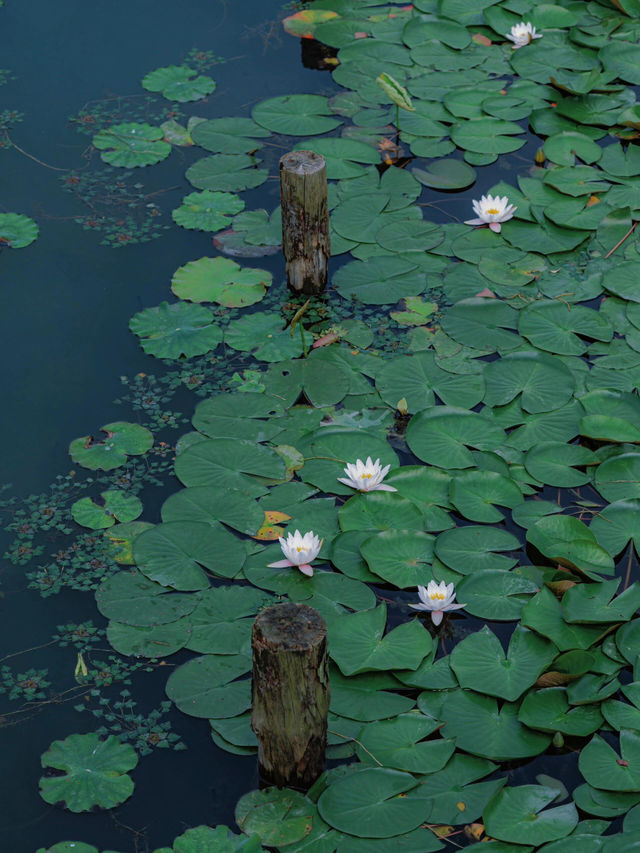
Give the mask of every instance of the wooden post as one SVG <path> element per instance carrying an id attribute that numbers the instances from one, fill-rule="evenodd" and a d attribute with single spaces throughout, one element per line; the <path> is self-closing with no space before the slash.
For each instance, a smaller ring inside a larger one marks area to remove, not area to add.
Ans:
<path id="1" fill-rule="evenodd" d="M 296 293 L 317 294 L 325 291 L 327 279 L 327 267 L 330 249 L 326 170 L 324 157 L 310 151 L 293 151 L 280 158 L 280 175 L 283 239 L 283 251 L 285 256 L 288 286 Z"/>
<path id="2" fill-rule="evenodd" d="M 307 790 L 324 770 L 328 712 L 330 695 L 327 668 L 327 648 L 326 625 L 321 615 L 313 608 L 300 604 L 280 604 L 265 609 L 255 620 L 252 635 L 253 659 L 252 702 L 251 726 L 258 739 L 260 775 L 268 784 Z"/>

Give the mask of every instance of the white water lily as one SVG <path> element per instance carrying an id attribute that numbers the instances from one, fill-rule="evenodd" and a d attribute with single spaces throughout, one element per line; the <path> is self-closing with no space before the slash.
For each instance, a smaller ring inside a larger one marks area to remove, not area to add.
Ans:
<path id="1" fill-rule="evenodd" d="M 454 603 L 455 597 L 455 590 L 453 582 L 447 585 L 444 581 L 438 583 L 433 580 L 429 582 L 427 587 L 418 586 L 418 593 L 421 603 L 408 605 L 413 609 L 431 612 L 431 617 L 433 622 L 436 626 L 440 624 L 442 620 L 444 612 L 460 609 L 467 605 Z"/>
<path id="2" fill-rule="evenodd" d="M 505 36 L 513 42 L 512 49 L 518 49 L 528 44 L 534 39 L 542 38 L 542 34 L 537 34 L 536 29 L 531 23 L 523 21 L 511 27 L 510 33 Z"/>
<path id="3" fill-rule="evenodd" d="M 267 565 L 275 568 L 296 567 L 304 574 L 310 577 L 313 576 L 313 568 L 310 564 L 317 556 L 321 548 L 323 541 L 311 531 L 307 532 L 303 535 L 296 528 L 295 533 L 288 533 L 286 541 L 283 536 L 279 538 L 282 551 L 286 559 L 275 562 Z"/>
<path id="4" fill-rule="evenodd" d="M 364 463 L 358 458 L 355 463 L 348 463 L 344 470 L 347 475 L 347 478 L 338 478 L 339 482 L 357 490 L 364 492 L 380 490 L 394 492 L 398 490 L 393 487 L 382 483 L 382 481 L 390 469 L 390 465 L 386 465 L 383 469 L 380 464 L 380 459 L 376 459 L 374 463 L 370 457 L 368 457 Z"/>
<path id="5" fill-rule="evenodd" d="M 496 233 L 500 233 L 502 223 L 512 218 L 517 207 L 508 203 L 508 197 L 503 197 L 487 195 L 483 195 L 479 201 L 473 200 L 472 205 L 477 218 L 465 221 L 465 224 L 474 225 L 489 225 L 489 228 Z"/>

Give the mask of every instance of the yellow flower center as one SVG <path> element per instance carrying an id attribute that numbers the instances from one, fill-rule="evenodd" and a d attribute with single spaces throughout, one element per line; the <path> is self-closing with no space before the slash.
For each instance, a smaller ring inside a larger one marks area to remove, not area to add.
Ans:
<path id="1" fill-rule="evenodd" d="M 370 473 L 365 473 L 361 474 L 361 476 L 362 479 L 370 479 L 372 476 L 372 474 Z"/>
<path id="2" fill-rule="evenodd" d="M 499 209 L 494 208 L 490 208 L 486 210 L 486 213 L 493 215 L 496 215 L 500 213 Z"/>
<path id="3" fill-rule="evenodd" d="M 443 600 L 447 597 L 444 594 L 440 593 L 434 593 L 430 594 L 431 601 L 439 600 Z"/>
<path id="4" fill-rule="evenodd" d="M 296 548 L 297 552 L 299 553 L 303 551 L 305 551 L 305 553 L 308 549 L 304 547 L 300 546 Z"/>

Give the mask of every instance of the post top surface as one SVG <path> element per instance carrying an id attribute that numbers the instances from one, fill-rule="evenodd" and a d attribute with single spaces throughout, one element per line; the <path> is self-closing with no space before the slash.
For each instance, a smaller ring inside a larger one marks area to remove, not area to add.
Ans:
<path id="1" fill-rule="evenodd" d="M 325 161 L 323 156 L 312 151 L 299 150 L 287 153 L 281 157 L 280 162 L 281 169 L 300 174 L 310 174 L 315 173 L 321 170 L 325 167 Z"/>
<path id="2" fill-rule="evenodd" d="M 287 603 L 273 606 L 266 609 L 255 619 L 254 632 L 259 631 L 263 638 L 272 643 L 282 644 L 283 648 L 290 649 L 299 648 L 314 644 L 326 636 L 326 624 L 320 613 L 308 605 Z"/>

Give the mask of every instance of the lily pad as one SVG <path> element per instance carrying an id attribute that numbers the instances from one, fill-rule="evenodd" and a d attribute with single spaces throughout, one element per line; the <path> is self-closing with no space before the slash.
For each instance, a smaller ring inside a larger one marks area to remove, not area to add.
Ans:
<path id="1" fill-rule="evenodd" d="M 165 98 L 182 103 L 199 100 L 214 91 L 216 85 L 213 79 L 205 75 L 197 75 L 196 71 L 185 65 L 177 66 L 173 65 L 156 69 L 145 76 L 142 81 L 142 86 L 149 91 L 162 93 Z"/>
<path id="2" fill-rule="evenodd" d="M 202 190 L 221 191 L 234 193 L 250 188 L 254 188 L 264 183 L 268 177 L 268 171 L 259 168 L 260 160 L 253 155 L 245 154 L 218 154 L 200 159 L 190 166 L 186 173 L 187 180 L 194 186 Z"/>
<path id="3" fill-rule="evenodd" d="M 462 687 L 472 689 L 482 693 L 502 698 L 510 702 L 517 700 L 536 680 L 557 654 L 555 645 L 523 627 L 518 626 L 512 635 L 506 657 L 497 636 L 487 627 L 465 638 L 456 645 L 451 655 L 451 666 Z"/>
<path id="4" fill-rule="evenodd" d="M 93 145 L 102 152 L 101 157 L 103 161 L 115 166 L 120 166 L 128 168 L 152 165 L 165 159 L 171 152 L 172 146 L 163 140 L 163 130 L 145 123 L 132 123 L 114 124 L 99 132 L 93 139 Z"/>
<path id="5" fill-rule="evenodd" d="M 222 339 L 222 332 L 214 322 L 214 317 L 210 310 L 202 306 L 181 302 L 170 304 L 165 301 L 152 308 L 145 309 L 132 317 L 129 324 L 131 331 L 141 338 L 141 345 L 144 351 L 159 358 L 175 359 L 203 354 L 215 349 Z"/>
<path id="6" fill-rule="evenodd" d="M 153 434 L 141 425 L 124 422 L 114 422 L 101 427 L 101 432 L 106 433 L 106 438 L 97 442 L 93 436 L 86 436 L 75 439 L 69 444 L 69 452 L 73 461 L 82 466 L 94 470 L 111 470 L 124 464 L 131 455 L 137 456 L 146 453 L 153 445 Z"/>
<path id="7" fill-rule="evenodd" d="M 271 98 L 261 102 L 253 109 L 252 116 L 253 120 L 261 126 L 276 133 L 297 136 L 308 136 L 326 133 L 336 128 L 342 123 L 342 119 L 335 117 L 330 108 L 326 98 L 318 95 L 299 94 Z"/>
<path id="8" fill-rule="evenodd" d="M 505 788 L 496 794 L 483 813 L 487 832 L 492 836 L 507 842 L 520 843 L 532 842 L 537 845 L 563 838 L 570 834 L 579 822 L 578 813 L 573 803 L 552 808 L 545 808 L 555 801 L 558 794 L 557 789 L 536 785 L 524 785 L 513 788 Z"/>
<path id="9" fill-rule="evenodd" d="M 37 239 L 39 232 L 37 224 L 29 217 L 21 214 L 9 213 L 0 213 L 0 247 L 21 248 L 28 246 Z"/>
<path id="10" fill-rule="evenodd" d="M 214 232 L 230 226 L 230 217 L 242 211 L 245 205 L 244 201 L 232 193 L 205 191 L 192 193 L 185 196 L 180 207 L 176 208 L 172 213 L 172 217 L 176 223 L 186 228 L 198 230 Z"/>
<path id="11" fill-rule="evenodd" d="M 178 268 L 172 279 L 172 290 L 179 298 L 199 303 L 204 302 L 218 303 L 227 307 L 243 307 L 254 304 L 263 298 L 272 281 L 272 275 L 266 270 L 242 267 L 231 259 L 219 257 L 214 258 L 204 257 Z"/>
<path id="12" fill-rule="evenodd" d="M 61 772 L 57 775 L 42 777 L 40 781 L 40 793 L 44 800 L 53 805 L 60 803 L 74 813 L 88 811 L 96 806 L 107 809 L 120 804 L 132 794 L 134 785 L 127 772 L 135 767 L 138 761 L 137 753 L 130 745 L 121 743 L 113 734 L 103 740 L 96 734 L 74 734 L 61 741 L 54 741 L 41 758 L 43 768 L 51 768 Z"/>
<path id="13" fill-rule="evenodd" d="M 143 507 L 142 503 L 135 495 L 131 495 L 121 491 L 109 490 L 101 493 L 104 503 L 102 507 L 89 497 L 79 499 L 71 507 L 71 512 L 76 523 L 94 530 L 110 527 L 118 521 L 124 523 L 132 521 L 141 514 Z"/>

